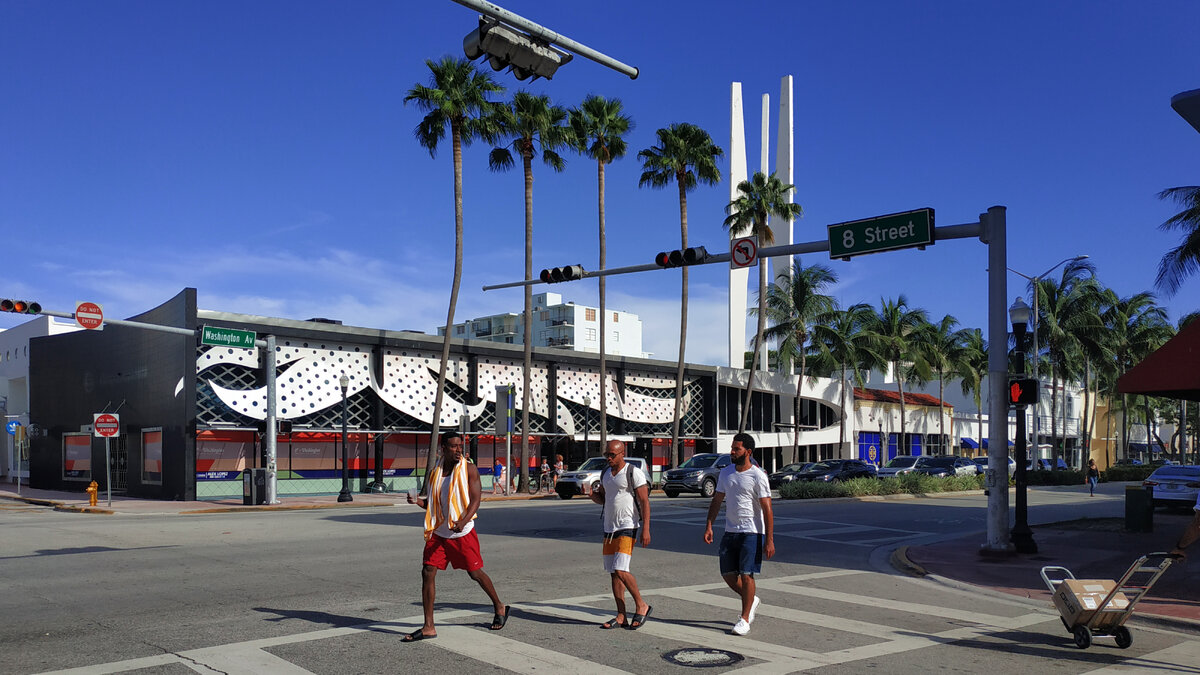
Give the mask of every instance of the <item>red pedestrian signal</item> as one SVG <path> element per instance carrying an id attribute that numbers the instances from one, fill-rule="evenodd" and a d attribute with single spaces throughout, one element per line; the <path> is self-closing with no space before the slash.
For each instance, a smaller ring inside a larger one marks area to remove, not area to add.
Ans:
<path id="1" fill-rule="evenodd" d="M 1035 405 L 1038 400 L 1038 392 L 1039 386 L 1038 379 L 1020 379 L 1010 380 L 1008 391 L 1008 399 L 1009 405 L 1019 406 L 1028 405 Z"/>

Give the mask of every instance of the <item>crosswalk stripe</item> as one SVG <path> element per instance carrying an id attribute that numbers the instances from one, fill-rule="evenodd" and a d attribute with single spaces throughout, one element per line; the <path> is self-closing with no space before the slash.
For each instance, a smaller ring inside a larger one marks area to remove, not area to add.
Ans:
<path id="1" fill-rule="evenodd" d="M 756 613 L 758 617 L 766 616 L 783 620 L 885 639 L 897 639 L 911 634 L 911 630 L 899 630 L 879 624 L 843 618 L 774 605 L 762 601 Z M 741 599 L 730 592 L 726 597 L 692 591 L 673 590 L 669 596 L 687 601 L 715 606 L 730 611 L 731 623 L 741 610 Z"/>
<path id="2" fill-rule="evenodd" d="M 222 646 L 189 651 L 188 658 L 179 661 L 197 672 L 207 675 L 217 673 L 228 675 L 312 675 L 311 672 L 291 662 L 260 649 L 247 645 L 239 645 L 235 647 Z"/>
<path id="3" fill-rule="evenodd" d="M 1156 671 L 1160 672 L 1173 670 L 1181 671 L 1176 664 L 1193 664 L 1192 669 L 1200 662 L 1200 641 L 1189 640 L 1164 649 L 1148 653 L 1141 656 L 1126 659 L 1121 663 L 1095 670 L 1089 671 L 1084 675 L 1115 675 L 1127 673 L 1144 673 L 1148 671 Z"/>
<path id="4" fill-rule="evenodd" d="M 439 628 L 437 640 L 424 643 L 483 663 L 494 664 L 506 670 L 519 673 L 538 674 L 549 672 L 581 675 L 590 673 L 620 675 L 627 672 L 549 649 L 506 638 L 495 632 L 491 632 L 455 625 L 446 625 Z"/>

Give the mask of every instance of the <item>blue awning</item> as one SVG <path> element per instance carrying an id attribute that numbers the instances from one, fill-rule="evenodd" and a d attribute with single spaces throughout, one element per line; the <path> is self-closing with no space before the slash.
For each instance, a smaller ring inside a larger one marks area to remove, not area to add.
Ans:
<path id="1" fill-rule="evenodd" d="M 962 437 L 961 442 L 964 447 L 971 449 L 979 449 L 979 444 L 971 438 L 966 437 Z"/>
<path id="2" fill-rule="evenodd" d="M 1162 448 L 1157 444 L 1151 444 L 1130 442 L 1129 445 L 1129 450 L 1136 452 L 1146 452 L 1157 453 L 1162 451 Z"/>
<path id="3" fill-rule="evenodd" d="M 987 438 L 982 438 L 982 448 L 987 450 L 989 446 L 989 442 Z M 1008 446 L 1013 447 L 1014 445 L 1013 440 L 1008 440 Z"/>

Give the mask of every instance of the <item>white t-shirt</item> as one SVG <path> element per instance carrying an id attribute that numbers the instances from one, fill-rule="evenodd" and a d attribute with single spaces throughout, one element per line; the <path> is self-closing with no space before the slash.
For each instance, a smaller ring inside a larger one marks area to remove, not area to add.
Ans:
<path id="1" fill-rule="evenodd" d="M 748 532 L 765 534 L 765 521 L 759 499 L 772 497 L 767 474 L 761 468 L 752 465 L 749 469 L 739 472 L 735 465 L 730 464 L 721 471 L 715 492 L 725 493 L 726 532 Z"/>
<path id="2" fill-rule="evenodd" d="M 639 526 L 639 522 L 635 500 L 635 492 L 641 486 L 648 484 L 644 474 L 638 467 L 626 462 L 624 467 L 618 471 L 616 476 L 611 475 L 611 469 L 607 467 L 602 471 L 601 480 L 604 491 L 604 506 L 603 517 L 604 533 L 610 534 L 620 530 L 633 529 Z"/>
<path id="3" fill-rule="evenodd" d="M 464 536 L 473 530 L 474 524 L 473 520 L 467 522 L 463 527 L 462 532 L 455 532 L 449 529 L 450 520 L 449 512 L 450 475 L 441 479 L 441 484 L 439 492 L 439 498 L 441 509 L 441 513 L 447 514 L 447 518 L 440 526 L 435 529 L 434 533 L 443 538 L 448 539 L 458 538 Z"/>

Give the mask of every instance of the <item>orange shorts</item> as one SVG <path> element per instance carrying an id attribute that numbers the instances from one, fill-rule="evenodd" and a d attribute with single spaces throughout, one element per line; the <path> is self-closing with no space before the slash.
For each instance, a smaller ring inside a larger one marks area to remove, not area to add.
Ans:
<path id="1" fill-rule="evenodd" d="M 440 570 L 445 570 L 448 563 L 456 569 L 471 571 L 483 568 L 483 562 L 476 532 L 473 528 L 469 533 L 461 537 L 447 539 L 433 533 L 425 545 L 423 553 L 423 564 L 433 566 Z"/>

